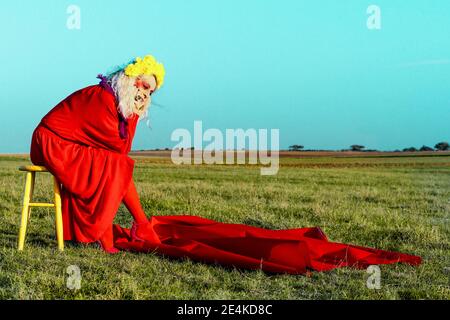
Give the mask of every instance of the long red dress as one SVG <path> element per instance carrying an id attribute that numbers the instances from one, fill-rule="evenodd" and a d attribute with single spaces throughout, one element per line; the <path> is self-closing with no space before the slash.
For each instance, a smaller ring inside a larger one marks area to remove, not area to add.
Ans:
<path id="1" fill-rule="evenodd" d="M 110 88 L 103 82 L 98 85 L 90 86 L 74 93 L 62 101 L 45 116 L 33 133 L 30 157 L 35 165 L 44 165 L 62 184 L 62 206 L 64 229 L 64 239 L 82 242 L 92 242 L 98 240 L 112 223 L 133 175 L 134 161 L 128 156 L 138 121 L 137 114 L 124 122 L 116 107 L 116 100 Z M 421 264 L 421 258 L 417 256 L 337 243 L 329 242 L 320 228 L 304 228 L 281 230 L 271 230 L 240 224 L 229 224 L 190 215 L 174 215 L 170 216 L 152 216 L 150 221 L 160 242 L 134 241 L 130 235 L 130 230 L 114 224 L 114 247 L 124 250 L 143 252 L 153 252 L 173 257 L 188 257 L 194 260 L 249 269 L 261 269 L 267 272 L 301 274 L 311 270 L 322 271 L 345 266 L 364 268 L 370 265 L 404 262 L 414 265 Z"/>
<path id="2" fill-rule="evenodd" d="M 30 157 L 32 162 L 37 165 L 44 165 L 59 181 L 62 185 L 61 191 L 64 233 L 64 240 L 74 240 L 87 243 L 97 241 L 103 234 L 107 227 L 111 225 L 132 178 L 134 162 L 127 154 L 130 150 L 138 119 L 137 114 L 128 120 L 127 133 L 128 138 L 121 138 L 119 132 L 119 115 L 115 105 L 115 97 L 106 89 L 100 85 L 94 85 L 77 91 L 62 101 L 45 116 L 35 130 L 32 137 Z"/>

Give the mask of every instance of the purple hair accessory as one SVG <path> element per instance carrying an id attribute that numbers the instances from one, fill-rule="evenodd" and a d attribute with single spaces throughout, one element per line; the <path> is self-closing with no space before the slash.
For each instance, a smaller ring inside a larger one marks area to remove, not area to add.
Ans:
<path id="1" fill-rule="evenodd" d="M 107 77 L 106 77 L 101 74 L 100 74 L 96 77 L 101 80 L 99 84 L 105 89 L 109 92 L 115 97 L 116 97 L 113 89 L 109 83 Z"/>
<path id="2" fill-rule="evenodd" d="M 118 109 L 119 123 L 119 134 L 122 139 L 124 139 L 128 138 L 128 133 L 127 126 L 128 128 L 128 123 L 127 119 L 125 119 L 121 112 Z M 100 74 L 96 77 L 101 80 L 99 84 L 101 86 L 115 97 L 117 102 L 117 98 L 113 89 L 109 83 L 107 78 L 101 74 Z"/>

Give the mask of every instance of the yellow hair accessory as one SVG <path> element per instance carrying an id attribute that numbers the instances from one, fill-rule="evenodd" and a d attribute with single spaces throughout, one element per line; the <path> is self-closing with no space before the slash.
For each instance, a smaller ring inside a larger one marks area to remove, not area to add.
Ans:
<path id="1" fill-rule="evenodd" d="M 141 75 L 154 75 L 156 79 L 158 89 L 161 87 L 164 81 L 165 71 L 164 67 L 161 63 L 157 62 L 155 58 L 151 55 L 146 55 L 142 60 L 141 56 L 136 58 L 134 63 L 131 63 L 125 67 L 124 71 L 127 76 L 133 77 L 137 77 Z"/>

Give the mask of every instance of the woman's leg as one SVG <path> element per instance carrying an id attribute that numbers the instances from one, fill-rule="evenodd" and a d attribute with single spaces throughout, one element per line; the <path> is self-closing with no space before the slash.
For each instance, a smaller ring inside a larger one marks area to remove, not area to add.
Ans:
<path id="1" fill-rule="evenodd" d="M 137 192 L 133 179 L 132 179 L 129 185 L 127 192 L 123 198 L 123 202 L 133 217 L 137 224 L 145 223 L 148 221 L 147 217 L 141 205 L 138 193 Z"/>
<path id="2" fill-rule="evenodd" d="M 132 215 L 135 221 L 131 230 L 131 234 L 133 239 L 144 241 L 149 241 L 153 243 L 161 243 L 158 236 L 155 232 L 144 211 L 141 205 L 137 191 L 133 179 L 130 183 L 128 190 L 123 199 L 125 205 Z"/>
<path id="3" fill-rule="evenodd" d="M 107 228 L 107 229 L 99 240 L 101 244 L 103 250 L 109 253 L 116 253 L 120 251 L 114 247 L 113 228 L 113 226 L 112 225 Z"/>
<path id="4" fill-rule="evenodd" d="M 148 220 L 142 207 L 140 203 L 139 197 L 133 180 L 131 180 L 127 191 L 123 199 L 123 202 L 132 215 L 136 223 L 145 225 Z M 104 250 L 110 253 L 114 253 L 118 251 L 118 250 L 114 248 L 113 230 L 112 225 L 108 228 L 100 239 L 102 246 Z M 143 231 L 147 233 L 146 229 Z"/>

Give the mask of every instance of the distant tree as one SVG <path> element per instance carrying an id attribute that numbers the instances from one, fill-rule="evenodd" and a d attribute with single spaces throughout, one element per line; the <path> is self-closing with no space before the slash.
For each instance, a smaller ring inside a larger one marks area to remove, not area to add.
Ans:
<path id="1" fill-rule="evenodd" d="M 167 146 L 165 149 L 166 151 L 170 150 Z"/>
<path id="2" fill-rule="evenodd" d="M 414 152 L 419 151 L 414 147 L 410 147 L 409 148 L 405 148 L 404 147 L 403 152 Z"/>
<path id="3" fill-rule="evenodd" d="M 290 146 L 289 147 L 289 151 L 299 151 L 305 147 L 301 145 L 292 145 Z"/>
<path id="4" fill-rule="evenodd" d="M 421 151 L 434 151 L 434 149 L 430 147 L 424 145 L 418 150 Z"/>
<path id="5" fill-rule="evenodd" d="M 450 149 L 450 146 L 448 142 L 440 142 L 435 145 L 435 149 L 442 151 L 446 151 Z"/>
<path id="6" fill-rule="evenodd" d="M 365 147 L 366 146 L 358 145 L 352 145 L 350 147 L 352 152 L 353 151 L 362 151 Z"/>

